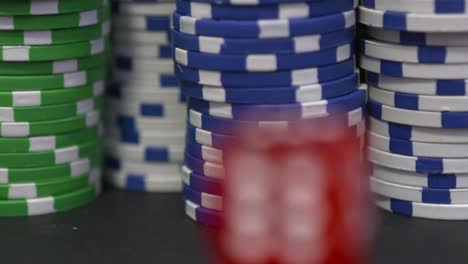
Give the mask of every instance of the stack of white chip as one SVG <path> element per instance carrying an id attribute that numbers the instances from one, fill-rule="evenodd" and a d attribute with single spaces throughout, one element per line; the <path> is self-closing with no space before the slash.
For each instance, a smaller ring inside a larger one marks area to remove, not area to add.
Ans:
<path id="1" fill-rule="evenodd" d="M 464 0 L 443 1 L 439 0 L 364 0 L 360 9 L 360 23 L 367 25 L 368 38 L 361 39 L 361 68 L 367 71 L 367 82 L 369 86 L 369 111 L 370 117 L 369 130 L 369 157 L 373 167 L 371 182 L 372 190 L 379 195 L 377 199 L 378 206 L 398 214 L 425 218 L 455 220 L 468 219 L 468 19 L 468 1 Z"/>
<path id="2" fill-rule="evenodd" d="M 184 101 L 180 94 L 177 81 L 173 74 L 172 52 L 170 45 L 171 14 L 175 8 L 175 3 L 169 1 L 165 2 L 133 1 L 119 1 L 114 3 L 113 30 L 113 73 L 114 83 L 108 87 L 108 105 L 106 149 L 107 153 L 107 180 L 116 187 L 134 191 L 172 192 L 181 190 L 181 178 L 178 164 L 183 159 L 184 143 L 184 122 L 186 113 Z"/>

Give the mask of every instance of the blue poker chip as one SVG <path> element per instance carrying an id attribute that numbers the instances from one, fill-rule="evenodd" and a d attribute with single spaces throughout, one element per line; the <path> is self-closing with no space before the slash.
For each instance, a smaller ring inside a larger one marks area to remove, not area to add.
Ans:
<path id="1" fill-rule="evenodd" d="M 354 73 L 355 69 L 355 63 L 353 58 L 339 63 L 323 66 L 316 68 L 309 68 L 294 70 L 263 73 L 248 73 L 217 71 L 206 71 L 188 67 L 178 64 L 175 65 L 175 73 L 177 77 L 184 81 L 192 82 L 200 84 L 209 85 L 229 87 L 271 87 L 291 86 L 311 84 L 321 83 L 345 77 Z"/>
<path id="2" fill-rule="evenodd" d="M 366 31 L 368 35 L 375 39 L 387 42 L 398 43 L 406 45 L 434 46 L 468 46 L 468 35 L 463 32 L 413 32 L 403 31 L 384 29 L 380 28 L 368 27 Z"/>
<path id="3" fill-rule="evenodd" d="M 369 100 L 369 113 L 372 117 L 394 123 L 416 126 L 435 128 L 449 128 L 453 129 L 462 128 L 468 128 L 468 112 L 437 112 L 410 110 L 392 107 Z"/>
<path id="4" fill-rule="evenodd" d="M 251 6 L 220 5 L 219 3 L 207 3 L 184 0 L 176 0 L 176 11 L 182 15 L 200 18 L 225 19 L 228 20 L 245 20 L 268 19 L 306 18 L 309 17 L 323 16 L 348 11 L 357 7 L 357 0 L 346 0 L 318 1 L 299 3 L 288 3 Z"/>
<path id="5" fill-rule="evenodd" d="M 186 135 L 187 141 L 195 142 L 201 145 L 206 146 L 220 150 L 235 143 L 236 138 L 233 136 L 214 133 L 210 131 L 198 128 L 194 126 L 187 122 L 187 129 Z M 349 134 L 357 138 L 363 136 L 365 132 L 366 126 L 365 119 L 355 124 L 350 126 L 347 130 Z M 197 155 L 203 159 L 204 155 Z M 191 153 L 196 156 L 193 150 Z M 219 162 L 220 159 L 216 157 Z"/>
<path id="6" fill-rule="evenodd" d="M 321 66 L 345 61 L 351 58 L 354 51 L 354 47 L 353 42 L 340 46 L 314 52 L 291 54 L 263 54 L 257 55 L 253 54 L 241 55 L 226 55 L 202 53 L 184 50 L 176 47 L 174 53 L 175 62 L 180 65 L 200 69 L 222 71 L 257 72 L 275 72 L 280 70 L 284 70 L 308 68 Z"/>
<path id="7" fill-rule="evenodd" d="M 193 156 L 202 159 L 206 161 L 215 163 L 222 164 L 224 160 L 223 150 L 219 149 L 218 149 L 200 144 L 191 138 L 187 138 L 185 148 L 185 150 Z"/>
<path id="8" fill-rule="evenodd" d="M 459 14 L 468 13 L 468 2 L 465 0 L 435 0 L 413 1 L 405 1 L 383 0 L 362 0 L 362 6 L 372 9 L 375 9 L 383 11 L 390 11 L 403 12 L 416 13 L 439 14 Z"/>
<path id="9" fill-rule="evenodd" d="M 370 72 L 366 72 L 366 82 L 370 85 L 387 90 L 392 91 L 423 95 L 453 96 L 468 96 L 468 80 L 465 79 L 461 80 L 446 80 L 424 79 L 404 78 L 385 75 Z"/>
<path id="10" fill-rule="evenodd" d="M 392 169 L 377 165 L 371 163 L 370 170 L 370 174 L 374 177 L 385 181 L 402 185 L 419 187 L 423 188 L 438 189 L 453 189 L 468 188 L 468 174 L 426 174 L 410 172 Z"/>
<path id="11" fill-rule="evenodd" d="M 437 189 L 409 186 L 388 182 L 377 178 L 371 177 L 371 189 L 373 192 L 386 197 L 403 200 L 423 203 L 432 204 L 468 204 L 468 189 Z M 194 199 L 203 195 L 204 194 L 193 193 L 192 195 Z M 209 200 L 204 202 L 209 205 L 210 199 L 206 199 Z"/>
<path id="12" fill-rule="evenodd" d="M 203 18 L 199 19 L 188 16 L 184 16 L 176 12 L 173 16 L 174 29 L 181 32 L 194 35 L 212 36 L 234 38 L 274 38 L 289 37 L 329 32 L 341 30 L 354 26 L 356 21 L 356 15 L 354 10 L 326 16 L 310 18 L 306 18 L 270 20 L 258 20 L 254 21 L 246 20 L 216 20 Z"/>
<path id="13" fill-rule="evenodd" d="M 214 210 L 204 208 L 199 205 L 194 203 L 194 202 L 188 200 L 184 200 L 185 204 L 185 211 L 186 215 L 194 221 L 201 224 L 209 226 L 216 227 L 221 226 L 223 217 L 222 213 Z"/>
<path id="14" fill-rule="evenodd" d="M 218 149 L 222 149 L 224 147 L 228 146 L 234 142 L 235 142 L 235 137 L 232 136 L 219 134 L 198 128 L 194 126 L 187 122 L 187 130 L 186 135 L 187 139 L 200 144 Z"/>
<path id="15" fill-rule="evenodd" d="M 460 46 L 451 47 L 447 46 L 427 47 L 429 46 L 414 46 L 394 44 L 390 43 L 367 39 L 361 39 L 360 44 L 360 49 L 361 53 L 367 56 L 379 59 L 404 62 L 417 63 L 436 63 L 440 64 L 447 63 L 468 63 L 468 47 Z"/>
<path id="16" fill-rule="evenodd" d="M 216 54 L 269 54 L 267 53 L 283 54 L 312 52 L 342 45 L 353 41 L 355 37 L 355 27 L 350 27 L 342 30 L 312 35 L 307 35 L 290 38 L 266 39 L 234 38 L 227 38 L 199 36 L 184 33 L 174 30 L 172 32 L 173 44 L 177 47 L 187 50 L 198 52 Z"/>
<path id="17" fill-rule="evenodd" d="M 195 190 L 188 186 L 184 184 L 183 187 L 183 195 L 185 199 L 193 202 L 194 203 L 199 205 L 204 208 L 218 211 L 222 211 L 223 209 L 223 200 L 221 196 L 206 193 Z"/>
<path id="18" fill-rule="evenodd" d="M 304 1 L 302 0 L 197 0 L 196 2 L 206 3 L 210 3 L 223 5 L 244 6 L 252 6 L 265 5 L 283 3 L 300 3 Z M 320 0 L 309 0 L 307 1 L 313 2 L 322 1 Z"/>
<path id="19" fill-rule="evenodd" d="M 468 79 L 468 63 L 446 64 L 425 64 L 401 62 L 386 60 L 382 60 L 362 55 L 360 59 L 360 65 L 362 69 L 376 73 L 397 77 L 429 79 L 453 80 L 460 79 Z"/>
<path id="20" fill-rule="evenodd" d="M 444 15 L 434 14 L 414 13 L 410 13 L 390 11 L 384 11 L 368 8 L 361 6 L 360 9 L 360 23 L 372 27 L 403 31 L 424 32 L 463 32 L 468 30 L 468 14 L 465 13 L 461 15 Z"/>
<path id="21" fill-rule="evenodd" d="M 358 88 L 359 84 L 359 74 L 356 73 L 337 80 L 313 85 L 296 86 L 288 87 L 262 88 L 247 88 L 239 89 L 204 86 L 188 82 L 181 82 L 180 85 L 182 93 L 188 96 L 208 101 L 224 103 L 253 104 L 287 104 L 302 103 L 333 98 L 345 95 L 352 92 Z"/>
<path id="22" fill-rule="evenodd" d="M 223 165 L 208 162 L 201 159 L 197 158 L 186 152 L 185 155 L 184 163 L 189 169 L 198 174 L 207 176 L 208 177 L 218 179 L 223 179 L 225 176 L 225 170 Z"/>
<path id="23" fill-rule="evenodd" d="M 189 122 L 196 127 L 213 132 L 225 135 L 235 135 L 241 131 L 252 129 L 265 128 L 267 127 L 271 129 L 288 129 L 298 125 L 305 126 L 316 126 L 324 120 L 331 120 L 335 121 L 337 125 L 341 125 L 344 127 L 349 127 L 357 125 L 364 119 L 365 111 L 365 107 L 362 106 L 345 113 L 338 114 L 331 116 L 320 118 L 314 118 L 289 121 L 252 121 L 238 120 L 216 117 L 200 113 L 191 109 L 189 111 Z"/>
<path id="24" fill-rule="evenodd" d="M 296 104 L 276 104 L 266 105 L 232 104 L 210 102 L 194 98 L 190 98 L 188 104 L 188 108 L 204 114 L 222 118 L 243 120 L 262 121 L 293 120 L 315 118 L 320 118 L 337 114 L 341 114 L 352 110 L 358 108 L 366 102 L 367 92 L 366 85 L 358 89 L 347 95 L 327 100 L 304 103 Z"/>
<path id="25" fill-rule="evenodd" d="M 182 174 L 183 183 L 188 186 L 197 191 L 217 195 L 222 195 L 223 185 L 222 180 L 217 179 L 208 177 L 198 174 L 194 172 L 184 165 L 182 168 Z"/>

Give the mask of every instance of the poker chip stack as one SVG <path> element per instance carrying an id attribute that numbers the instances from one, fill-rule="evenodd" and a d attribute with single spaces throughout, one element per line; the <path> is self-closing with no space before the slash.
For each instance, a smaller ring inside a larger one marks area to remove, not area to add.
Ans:
<path id="1" fill-rule="evenodd" d="M 359 77 L 355 70 L 353 42 L 355 38 L 355 8 L 357 3 L 352 0 L 315 0 L 311 1 L 277 0 L 248 0 L 242 1 L 220 0 L 177 0 L 173 21 L 173 35 L 175 72 L 180 81 L 181 89 L 188 99 L 188 112 L 186 150 L 183 168 L 185 207 L 187 215 L 194 220 L 204 224 L 215 225 L 222 216 L 222 187 L 225 171 L 223 165 L 223 152 L 226 146 L 233 143 L 239 130 L 264 127 L 279 128 L 290 128 L 300 124 L 319 124 L 318 120 L 334 117 L 345 127 L 360 137 L 365 133 L 364 107 L 366 99 L 366 88 L 359 88 Z"/>
<path id="2" fill-rule="evenodd" d="M 184 130 L 186 114 L 186 107 L 173 71 L 172 49 L 170 43 L 171 15 L 175 8 L 175 2 L 139 1 L 114 1 L 113 30 L 113 72 L 114 82 L 108 89 L 108 106 L 106 148 L 107 180 L 116 187 L 133 191 L 164 192 L 181 192 L 181 182 L 180 163 L 183 158 L 185 134 Z"/>
<path id="3" fill-rule="evenodd" d="M 104 82 L 107 72 L 108 40 L 110 8 L 107 2 L 100 0 L 78 0 L 34 1 L 24 0 L 22 1 L 0 1 L 0 8 L 0 216 L 28 216 L 67 211 L 87 204 L 94 200 L 100 192 L 101 170 L 101 118 L 103 103 Z"/>
<path id="4" fill-rule="evenodd" d="M 365 0 L 360 10 L 361 23 L 367 26 L 368 37 L 361 40 L 361 66 L 366 72 L 369 89 L 369 157 L 373 167 L 371 182 L 371 189 L 378 194 L 376 205 L 397 214 L 424 218 L 454 220 L 468 219 L 468 99 L 467 95 L 468 63 L 468 2 L 464 0 L 449 0 L 445 1 L 431 0 Z"/>

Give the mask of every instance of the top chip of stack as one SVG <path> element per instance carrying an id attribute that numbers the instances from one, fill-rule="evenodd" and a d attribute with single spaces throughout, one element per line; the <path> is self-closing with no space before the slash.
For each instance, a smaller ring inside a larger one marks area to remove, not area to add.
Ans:
<path id="1" fill-rule="evenodd" d="M 361 67 L 367 71 L 367 81 L 369 85 L 370 143 L 370 160 L 373 164 L 373 176 L 371 183 L 373 191 L 380 195 L 377 202 L 380 207 L 403 215 L 427 218 L 456 220 L 468 219 L 466 211 L 468 204 L 468 186 L 464 184 L 468 170 L 468 148 L 466 136 L 468 129 L 467 85 L 468 75 L 468 59 L 466 55 L 468 44 L 468 18 L 467 1 L 461 0 L 439 1 L 440 0 L 408 1 L 373 0 L 362 2 L 360 22 L 368 26 L 368 37 L 361 40 Z"/>
<path id="2" fill-rule="evenodd" d="M 356 138 L 362 138 L 364 131 L 364 106 L 366 99 L 366 87 L 359 88 L 359 77 L 355 70 L 354 56 L 355 15 L 356 0 L 331 0 L 295 1 L 287 0 L 239 1 L 177 0 L 174 14 L 172 35 L 174 47 L 175 73 L 179 79 L 182 91 L 188 98 L 187 138 L 184 167 L 184 193 L 186 201 L 186 212 L 193 220 L 210 225 L 217 225 L 222 214 L 222 187 L 224 174 L 223 153 L 242 131 L 253 128 L 283 129 L 301 125 L 317 125 L 319 120 L 334 118 L 342 126 L 355 133 Z"/>
<path id="3" fill-rule="evenodd" d="M 172 192 L 181 190 L 181 176 L 179 163 L 182 161 L 184 152 L 184 124 L 186 116 L 185 104 L 173 72 L 172 50 L 170 43 L 171 16 L 175 8 L 175 3 L 171 1 L 162 2 L 140 1 L 115 1 L 114 5 L 113 24 L 113 71 L 114 83 L 108 87 L 107 101 L 109 106 L 107 123 L 108 135 L 106 140 L 107 148 L 108 181 L 114 186 L 128 190 L 137 191 Z"/>
<path id="4" fill-rule="evenodd" d="M 3 1 L 0 6 L 0 216 L 19 216 L 44 214 L 65 211 L 87 204 L 96 198 L 100 191 L 101 167 L 101 118 L 103 103 L 104 82 L 106 78 L 109 38 L 109 29 L 110 7 L 106 1 L 98 0 L 73 1 L 69 0 L 55 1 Z"/>

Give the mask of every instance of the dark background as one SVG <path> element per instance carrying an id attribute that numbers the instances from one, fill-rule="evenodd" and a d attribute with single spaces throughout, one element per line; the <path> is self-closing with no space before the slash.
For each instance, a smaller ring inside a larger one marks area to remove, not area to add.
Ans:
<path id="1" fill-rule="evenodd" d="M 206 255 L 205 239 L 210 229 L 197 225 L 184 215 L 181 194 L 161 194 L 129 193 L 122 191 L 108 190 L 95 202 L 89 206 L 66 213 L 24 218 L 0 218 L 0 262 L 7 264 L 40 263 L 57 264 L 95 264 L 145 263 L 158 264 L 203 264 L 207 262 Z M 413 264 L 450 263 L 468 263 L 468 222 L 432 221 L 395 216 L 379 210 L 379 225 L 375 247 L 374 263 L 379 264 L 409 263 Z"/>

